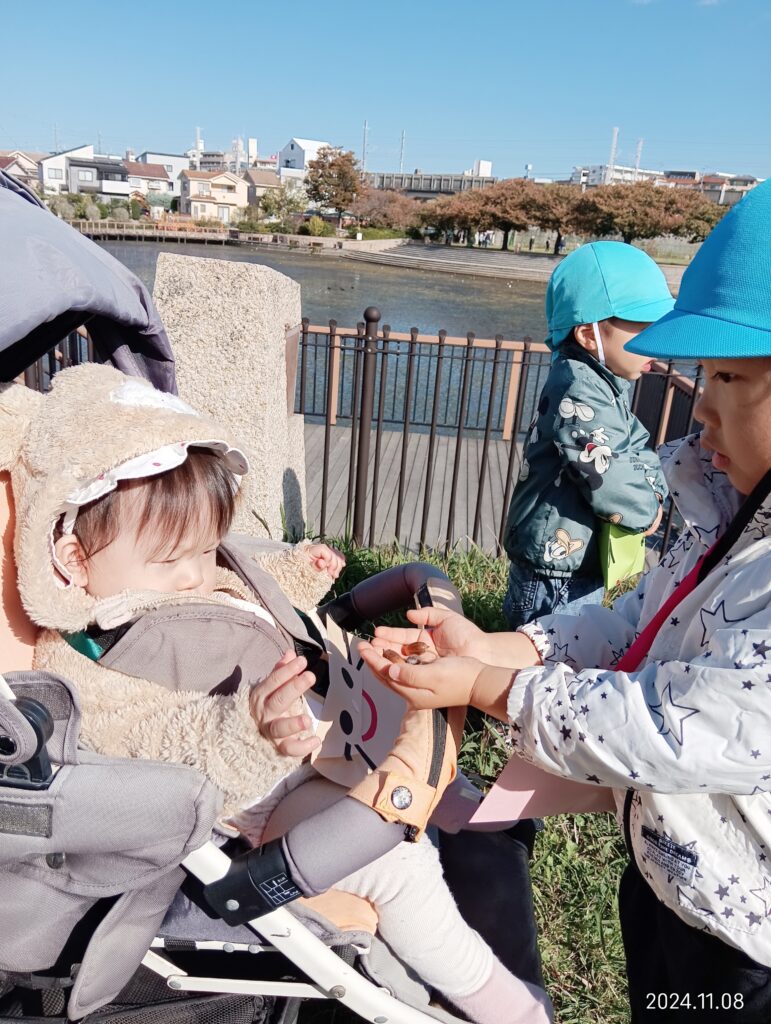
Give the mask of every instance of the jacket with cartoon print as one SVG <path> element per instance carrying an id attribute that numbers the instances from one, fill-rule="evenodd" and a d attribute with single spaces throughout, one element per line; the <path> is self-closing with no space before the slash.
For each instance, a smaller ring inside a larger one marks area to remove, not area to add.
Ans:
<path id="1" fill-rule="evenodd" d="M 509 509 L 504 546 L 511 560 L 528 566 L 545 575 L 564 579 L 575 574 L 598 578 L 602 576 L 597 542 L 597 520 L 612 522 L 637 534 L 647 530 L 655 521 L 661 502 L 668 493 L 656 453 L 646 447 L 650 436 L 629 407 L 630 382 L 613 374 L 572 340 L 559 347 L 540 397 L 537 410 L 526 439 L 522 467 Z"/>
<path id="2" fill-rule="evenodd" d="M 613 609 L 586 606 L 579 616 L 553 615 L 522 627 L 538 647 L 544 665 L 520 672 L 510 694 L 509 711 L 517 747 L 528 760 L 549 771 L 614 790 L 619 817 L 636 864 L 656 895 L 688 924 L 708 932 L 771 967 L 771 496 L 765 499 L 722 560 L 683 598 L 657 633 L 648 654 L 634 672 L 613 671 L 613 666 L 734 517 L 742 500 L 723 474 L 715 471 L 695 435 L 661 450 L 672 494 L 686 526 L 664 561 L 644 576 L 637 589 L 617 601 Z"/>

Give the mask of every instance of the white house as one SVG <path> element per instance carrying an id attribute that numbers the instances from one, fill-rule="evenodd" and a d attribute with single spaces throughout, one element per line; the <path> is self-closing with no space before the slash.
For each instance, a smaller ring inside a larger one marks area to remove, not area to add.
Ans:
<path id="1" fill-rule="evenodd" d="M 69 191 L 68 158 L 83 158 L 93 160 L 94 156 L 94 145 L 84 145 L 49 155 L 40 160 L 38 164 L 38 178 L 42 185 L 44 192 L 56 194 Z"/>
<path id="2" fill-rule="evenodd" d="M 284 169 L 288 169 L 302 172 L 303 176 L 307 171 L 309 162 L 317 157 L 320 149 L 324 147 L 330 147 L 330 143 L 322 141 L 297 138 L 292 138 L 283 148 L 280 152 L 278 161 L 279 173 Z"/>
<path id="3" fill-rule="evenodd" d="M 587 187 L 592 187 L 604 184 L 628 184 L 640 181 L 647 180 L 655 182 L 664 177 L 665 172 L 632 167 L 616 164 L 611 168 L 605 164 L 600 165 L 574 166 L 570 180 L 570 184 L 577 184 Z"/>
<path id="4" fill-rule="evenodd" d="M 179 175 L 182 171 L 190 168 L 190 159 L 185 155 L 164 153 L 160 152 L 145 151 L 139 155 L 136 162 L 146 164 L 161 165 L 165 170 L 172 185 L 171 194 L 178 197 L 180 193 Z"/>
<path id="5" fill-rule="evenodd" d="M 128 182 L 132 190 L 140 192 L 143 196 L 152 195 L 172 195 L 174 186 L 163 164 L 143 163 L 138 161 L 124 160 L 123 163 L 128 174 Z"/>

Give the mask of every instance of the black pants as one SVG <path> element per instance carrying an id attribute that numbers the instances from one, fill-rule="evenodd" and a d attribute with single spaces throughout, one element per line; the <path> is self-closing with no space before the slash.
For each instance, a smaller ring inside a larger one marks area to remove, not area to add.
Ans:
<path id="1" fill-rule="evenodd" d="M 710 934 L 685 924 L 675 913 L 658 900 L 635 866 L 629 865 L 622 876 L 619 895 L 620 918 L 626 956 L 632 1024 L 681 1021 L 698 1022 L 729 1021 L 733 1024 L 769 1024 L 771 1020 L 771 971 Z"/>

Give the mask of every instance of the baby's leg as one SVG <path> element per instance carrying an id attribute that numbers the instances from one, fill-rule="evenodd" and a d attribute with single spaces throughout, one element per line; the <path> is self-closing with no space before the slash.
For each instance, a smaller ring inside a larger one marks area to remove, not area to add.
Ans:
<path id="1" fill-rule="evenodd" d="M 477 1024 L 544 1024 L 551 1020 L 551 1006 L 544 990 L 513 977 L 500 963 L 478 933 L 468 926 L 461 915 L 443 877 L 437 850 L 426 838 L 417 843 L 403 843 L 371 864 L 342 880 L 335 888 L 368 898 L 377 908 L 380 934 L 396 954 L 418 974 L 423 981 L 439 991 Z"/>

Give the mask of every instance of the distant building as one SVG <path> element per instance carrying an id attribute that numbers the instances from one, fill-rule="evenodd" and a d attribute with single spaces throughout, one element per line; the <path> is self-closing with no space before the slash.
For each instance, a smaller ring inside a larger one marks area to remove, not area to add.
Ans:
<path id="1" fill-rule="evenodd" d="M 128 172 L 122 161 L 108 157 L 96 156 L 91 158 L 78 156 L 68 156 L 67 161 L 68 191 L 72 193 L 89 194 L 101 198 L 110 199 L 130 196 L 132 188 L 128 180 Z"/>
<path id="2" fill-rule="evenodd" d="M 132 191 L 139 191 L 143 196 L 154 195 L 168 195 L 173 194 L 174 184 L 171 180 L 165 166 L 161 164 L 133 161 L 126 159 L 123 163 L 128 175 L 128 181 Z"/>
<path id="3" fill-rule="evenodd" d="M 28 152 L 17 150 L 0 151 L 0 169 L 11 175 L 29 187 L 34 189 L 39 186 L 38 165 L 40 160 L 48 156 L 46 153 Z"/>
<path id="4" fill-rule="evenodd" d="M 56 194 L 69 191 L 68 161 L 72 158 L 79 158 L 94 159 L 94 145 L 84 145 L 78 147 L 50 154 L 39 161 L 38 166 L 38 177 L 44 192 Z"/>
<path id="5" fill-rule="evenodd" d="M 292 138 L 279 153 L 278 163 L 280 171 L 284 169 L 306 172 L 310 161 L 316 159 L 320 149 L 327 147 L 332 148 L 328 142 L 298 138 Z"/>
<path id="6" fill-rule="evenodd" d="M 250 205 L 258 203 L 260 199 L 266 192 L 277 189 L 281 187 L 281 182 L 277 172 L 270 170 L 262 170 L 255 168 L 249 168 L 242 176 L 247 184 L 247 198 Z"/>
<path id="7" fill-rule="evenodd" d="M 180 175 L 181 190 L 180 201 L 180 212 L 196 218 L 209 218 L 218 220 L 226 224 L 234 220 L 236 212 L 248 206 L 248 186 L 245 180 L 228 171 L 207 172 L 194 170 L 183 170 Z"/>
<path id="8" fill-rule="evenodd" d="M 198 169 L 205 172 L 223 171 L 228 169 L 225 151 L 219 151 L 205 150 L 200 153 L 199 165 Z"/>
<path id="9" fill-rule="evenodd" d="M 158 164 L 163 166 L 172 184 L 172 195 L 179 196 L 180 192 L 179 176 L 182 171 L 190 168 L 190 160 L 187 155 L 150 151 L 145 151 L 138 156 L 137 162 L 145 164 Z"/>
<path id="10" fill-rule="evenodd" d="M 699 187 L 700 191 L 706 196 L 721 205 L 733 206 L 749 191 L 757 185 L 762 180 L 750 175 L 736 175 L 724 173 L 716 173 L 703 175 Z"/>
<path id="11" fill-rule="evenodd" d="M 417 170 L 413 173 L 392 172 L 373 172 L 365 174 L 365 178 L 371 187 L 380 190 L 393 190 L 402 192 L 409 197 L 428 200 L 443 195 L 486 188 L 496 183 L 497 179 L 491 176 L 467 173 L 457 174 L 427 174 Z"/>
<path id="12" fill-rule="evenodd" d="M 571 175 L 570 183 L 580 185 L 584 187 L 593 187 L 605 184 L 630 184 L 638 181 L 649 180 L 656 181 L 664 177 L 664 171 L 649 170 L 616 164 L 611 168 L 606 164 L 599 165 L 575 166 Z"/>

